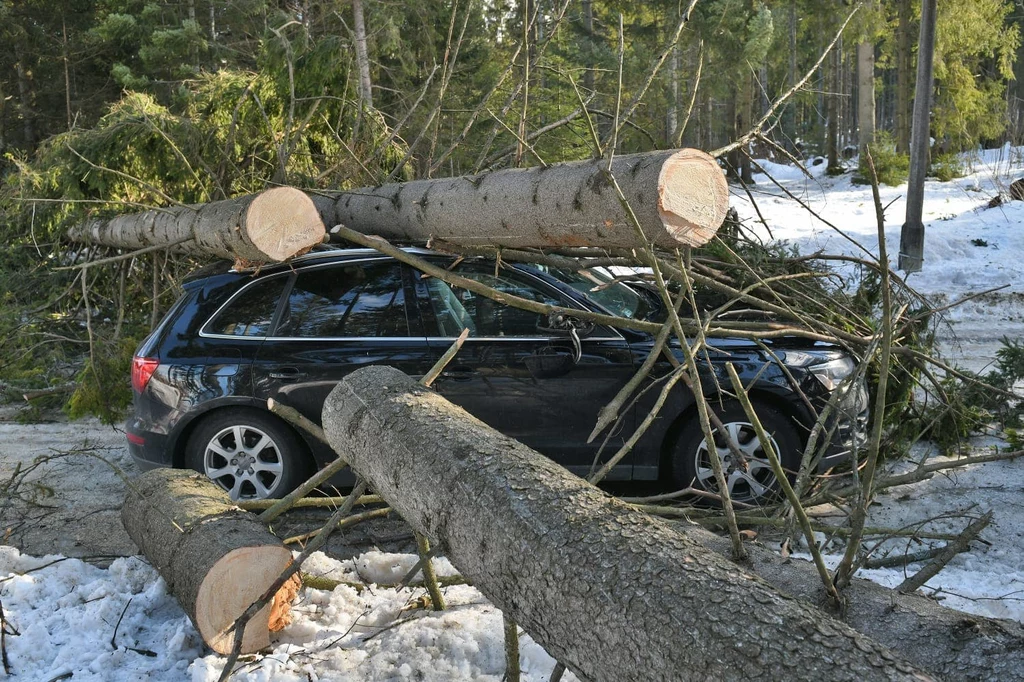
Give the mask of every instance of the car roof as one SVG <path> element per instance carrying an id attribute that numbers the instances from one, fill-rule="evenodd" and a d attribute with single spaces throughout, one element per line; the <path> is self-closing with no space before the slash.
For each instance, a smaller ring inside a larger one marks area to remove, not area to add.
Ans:
<path id="1" fill-rule="evenodd" d="M 185 285 L 217 275 L 232 273 L 249 275 L 260 274 L 267 274 L 315 263 L 335 260 L 340 261 L 370 256 L 389 258 L 384 254 L 372 248 L 350 248 L 333 245 L 325 245 L 307 253 L 283 262 L 272 263 L 261 266 L 254 272 L 251 268 L 236 268 L 234 263 L 225 260 L 204 266 L 190 273 L 184 280 Z M 402 251 L 419 256 L 441 256 L 448 255 L 420 247 L 403 247 Z"/>

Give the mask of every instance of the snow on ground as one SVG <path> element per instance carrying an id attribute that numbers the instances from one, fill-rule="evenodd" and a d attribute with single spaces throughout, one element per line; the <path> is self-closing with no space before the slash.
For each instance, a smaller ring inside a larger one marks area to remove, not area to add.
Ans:
<path id="1" fill-rule="evenodd" d="M 1024 149 L 1007 146 L 963 155 L 967 176 L 944 183 L 930 180 L 926 183 L 923 216 L 926 231 L 923 269 L 907 277 L 907 283 L 939 305 L 999 287 L 1004 288 L 946 312 L 946 320 L 955 327 L 955 338 L 948 328 L 939 329 L 947 353 L 964 367 L 976 371 L 990 364 L 1003 336 L 1020 337 L 1024 321 L 1024 201 L 1008 201 L 995 208 L 987 208 L 990 200 L 1001 193 L 1006 199 L 1010 182 L 1024 176 Z M 764 174 L 755 174 L 752 192 L 757 211 L 743 188 L 732 187 L 731 204 L 736 207 L 745 225 L 763 240 L 781 240 L 796 246 L 803 255 L 818 252 L 872 258 L 878 257 L 877 223 L 870 187 L 853 184 L 851 172 L 835 178 L 825 176 L 825 163 L 808 167 L 812 179 L 793 166 L 758 160 L 758 164 L 788 191 L 843 234 L 803 209 Z M 893 270 L 898 260 L 901 227 L 905 219 L 907 184 L 894 187 L 880 186 L 881 202 L 885 209 L 885 244 Z M 757 209 L 768 224 L 767 228 L 758 221 Z"/>
<path id="2" fill-rule="evenodd" d="M 278 635 L 270 653 L 246 659 L 231 679 L 241 682 L 303 682 L 323 680 L 381 681 L 394 680 L 500 682 L 505 669 L 502 615 L 472 586 L 452 586 L 444 589 L 449 608 L 440 614 L 412 606 L 424 589 L 372 588 L 376 582 L 393 584 L 415 566 L 417 556 L 369 552 L 353 561 L 339 562 L 316 553 L 304 567 L 309 572 L 339 580 L 370 582 L 370 588 L 359 591 L 345 584 L 330 592 L 305 588 L 293 608 L 294 621 Z M 75 559 L 25 557 L 12 547 L 0 547 L 0 598 L 7 622 L 20 634 L 5 638 L 14 680 L 40 682 L 71 673 L 76 682 L 136 681 L 213 682 L 219 678 L 225 659 L 209 652 L 155 570 L 135 556 L 115 560 L 106 571 Z M 520 638 L 523 679 L 533 682 L 547 681 L 555 661 L 525 634 Z M 455 573 L 444 559 L 437 561 L 440 575 Z M 562 679 L 576 680 L 570 673 Z"/>
<path id="3" fill-rule="evenodd" d="M 1024 175 L 1024 150 L 1008 147 L 964 155 L 968 176 L 943 183 L 931 180 L 926 184 L 923 218 L 926 228 L 924 270 L 910 276 L 907 283 L 924 293 L 956 296 L 1007 285 L 1003 293 L 1024 293 L 1024 229 L 1024 202 L 1007 202 L 997 208 L 987 208 L 988 201 L 1001 192 L 1007 192 L 1010 181 Z M 756 214 L 744 190 L 733 187 L 731 202 L 759 236 L 787 241 L 799 247 L 803 255 L 819 251 L 870 257 L 878 256 L 877 223 L 870 188 L 853 184 L 851 172 L 832 179 L 824 175 L 825 164 L 810 167 L 811 180 L 791 166 L 759 162 L 780 184 L 845 233 L 841 235 L 798 206 L 763 174 L 756 174 L 752 194 L 771 231 L 756 222 Z M 907 184 L 894 187 L 880 186 L 881 202 L 886 208 L 886 247 L 894 268 L 899 252 L 900 232 L 906 210 Z M 975 245 L 976 239 L 988 245 Z"/>
<path id="4" fill-rule="evenodd" d="M 216 680 L 223 660 L 207 650 L 155 571 L 139 558 L 121 558 L 102 569 L 76 559 L 24 556 L 12 547 L 0 546 L 0 607 L 9 626 L 5 642 L 14 680 L 51 680 L 71 672 L 75 681 Z M 424 590 L 339 587 L 332 592 L 304 589 L 295 609 L 295 621 L 276 636 L 272 652 L 248 659 L 232 679 L 249 681 L 362 680 L 478 680 L 498 682 L 505 671 L 501 614 L 472 586 L 446 588 L 450 609 L 440 614 L 410 607 Z M 1024 322 L 1024 202 L 1010 202 L 989 210 L 987 202 L 1024 172 L 1022 150 L 1006 147 L 971 156 L 969 176 L 946 183 L 928 182 L 925 195 L 926 241 L 924 271 L 910 277 L 909 283 L 938 303 L 1008 285 L 949 313 L 952 328 L 943 332 L 946 348 L 964 365 L 977 371 L 991 361 L 1002 335 L 1020 337 Z M 936 516 L 928 530 L 958 533 L 968 522 L 949 513 L 995 511 L 994 521 L 970 551 L 957 557 L 925 589 L 949 605 L 979 614 L 1024 620 L 1024 462 L 996 462 L 935 476 L 924 482 L 886 492 L 873 507 L 869 524 L 886 527 L 916 526 Z M 809 180 L 795 168 L 765 161 L 761 164 L 784 186 L 849 235 L 853 242 L 806 213 L 763 176 L 756 176 L 755 198 L 772 231 L 756 224 L 756 212 L 742 190 L 733 190 L 733 203 L 759 236 L 788 240 L 806 254 L 817 251 L 877 256 L 878 242 L 870 188 L 852 185 L 850 177 L 824 178 L 824 166 L 813 167 Z M 34 455 L 73 447 L 91 427 L 59 425 L 19 426 L 0 423 L 0 474 L 6 460 L 30 463 Z M 310 572 L 350 581 L 391 584 L 412 567 L 416 557 L 372 551 L 342 562 L 319 554 L 304 568 Z M 94 495 L 92 514 L 114 516 L 119 480 L 104 467 L 57 459 L 53 466 L 79 468 L 60 479 L 76 478 L 78 488 L 55 487 L 56 495 Z M 887 205 L 885 236 L 890 258 L 896 260 L 907 189 L 882 187 L 882 202 Z M 546 680 L 554 663 L 539 645 L 523 637 L 522 656 L 525 680 Z M 862 576 L 893 587 L 918 567 L 865 571 Z M 108 431 L 100 435 L 106 457 L 131 467 Z M 916 543 L 889 541 L 878 553 L 919 549 Z M 56 550 L 83 556 L 82 547 L 73 542 Z M 999 444 L 979 439 L 974 445 L 978 453 Z M 836 562 L 840 548 L 826 545 L 829 561 Z M 41 494 L 47 494 L 46 478 L 37 480 Z M 441 561 L 442 573 L 454 570 Z"/>

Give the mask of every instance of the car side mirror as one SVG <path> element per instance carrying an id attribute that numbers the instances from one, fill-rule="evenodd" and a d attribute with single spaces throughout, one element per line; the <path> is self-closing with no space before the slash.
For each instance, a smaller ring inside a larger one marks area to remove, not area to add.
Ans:
<path id="1" fill-rule="evenodd" d="M 579 337 L 585 337 L 594 331 L 596 326 L 593 322 L 581 319 L 577 317 L 557 311 L 553 311 L 548 314 L 546 327 L 538 323 L 538 330 L 555 335 L 575 335 Z"/>
<path id="2" fill-rule="evenodd" d="M 547 327 L 538 326 L 539 331 L 548 333 L 568 336 L 572 342 L 573 347 L 572 364 L 578 363 L 582 356 L 582 347 L 580 339 L 591 333 L 597 327 L 594 323 L 571 315 L 556 311 L 548 313 Z"/>

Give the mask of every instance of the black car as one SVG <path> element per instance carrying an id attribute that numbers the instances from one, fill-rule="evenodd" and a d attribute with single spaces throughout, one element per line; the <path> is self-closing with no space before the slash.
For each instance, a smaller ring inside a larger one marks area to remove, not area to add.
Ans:
<path id="1" fill-rule="evenodd" d="M 471 336 L 433 385 L 438 392 L 493 427 L 584 476 L 591 471 L 603 443 L 605 459 L 627 440 L 658 398 L 660 383 L 629 405 L 611 436 L 587 441 L 598 414 L 643 363 L 654 343 L 653 335 L 592 324 L 573 335 L 544 315 L 510 307 L 431 277 L 371 250 L 351 249 L 316 252 L 254 273 L 231 270 L 228 263 L 204 268 L 184 282 L 184 293 L 138 350 L 133 364 L 134 412 L 126 425 L 130 451 L 139 467 L 173 466 L 203 471 L 237 499 L 281 497 L 336 455 L 327 448 L 266 410 L 268 397 L 294 408 L 319 425 L 324 398 L 344 375 L 368 364 L 389 364 L 414 377 L 424 375 L 466 327 Z M 853 381 L 854 359 L 841 349 L 796 338 L 773 340 L 767 351 L 743 339 L 715 338 L 700 356 L 705 392 L 729 386 L 724 363 L 734 363 L 787 470 L 797 471 L 811 425 L 836 391 L 821 470 L 846 457 L 861 436 L 868 398 L 862 381 Z M 664 319 L 658 299 L 595 270 L 577 272 L 472 259 L 457 262 L 428 250 L 409 250 L 495 289 L 547 304 L 642 319 Z M 707 444 L 698 422 L 694 397 L 678 383 L 654 423 L 609 475 L 608 480 L 661 480 L 667 485 L 715 490 Z M 747 461 L 736 458 L 719 431 L 713 444 L 725 462 L 728 485 L 735 499 L 755 501 L 771 496 L 777 486 L 763 448 L 743 411 L 734 400 L 714 400 L 713 407 Z M 649 381 L 655 383 L 672 368 L 666 360 Z M 682 350 L 676 345 L 669 350 L 682 360 Z"/>

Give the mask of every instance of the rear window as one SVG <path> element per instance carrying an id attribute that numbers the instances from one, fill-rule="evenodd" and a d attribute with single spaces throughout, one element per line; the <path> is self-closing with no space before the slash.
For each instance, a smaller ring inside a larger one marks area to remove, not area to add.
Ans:
<path id="1" fill-rule="evenodd" d="M 302 271 L 297 276 L 290 293 L 275 336 L 294 338 L 410 337 L 410 326 L 407 315 L 401 265 L 395 262 L 369 264 L 353 264 Z"/>
<path id="2" fill-rule="evenodd" d="M 277 306 L 288 278 L 284 275 L 267 278 L 250 285 L 228 303 L 207 326 L 205 332 L 211 334 L 242 337 L 264 337 L 268 335 Z"/>

